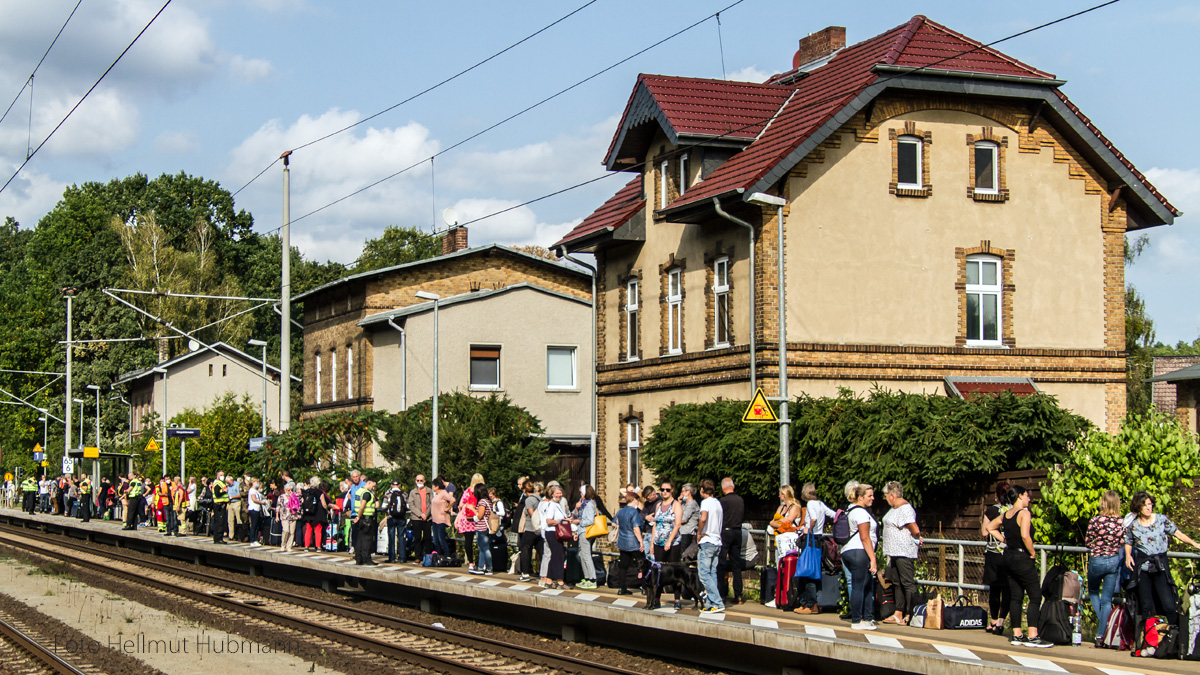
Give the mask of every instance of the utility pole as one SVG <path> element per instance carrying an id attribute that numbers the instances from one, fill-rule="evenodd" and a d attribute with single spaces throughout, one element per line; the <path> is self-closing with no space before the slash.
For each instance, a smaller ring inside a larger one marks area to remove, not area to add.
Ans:
<path id="1" fill-rule="evenodd" d="M 280 432 L 287 431 L 290 427 L 290 351 L 291 329 L 290 292 L 290 180 L 289 159 L 291 150 L 280 155 L 283 162 L 283 202 L 281 238 L 282 248 L 281 311 L 281 359 L 280 366 L 279 427 Z"/>
<path id="2" fill-rule="evenodd" d="M 71 448 L 72 405 L 72 302 L 75 288 L 64 288 L 67 305 L 66 340 L 66 381 L 64 437 L 64 457 L 68 454 Z"/>
<path id="3" fill-rule="evenodd" d="M 779 410 L 780 486 L 790 484 L 790 427 L 788 389 L 786 321 L 786 304 L 784 214 L 784 207 L 787 202 L 782 198 L 764 193 L 753 193 L 746 201 L 762 206 L 775 206 L 777 211 L 778 249 L 776 253 L 777 257 L 778 307 L 778 332 Z"/>

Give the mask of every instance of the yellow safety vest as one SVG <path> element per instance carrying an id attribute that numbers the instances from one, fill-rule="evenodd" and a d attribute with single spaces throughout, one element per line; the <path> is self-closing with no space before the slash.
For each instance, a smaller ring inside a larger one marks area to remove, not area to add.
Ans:
<path id="1" fill-rule="evenodd" d="M 129 498 L 136 498 L 141 496 L 143 492 L 143 483 L 139 480 L 131 481 L 127 496 Z"/>
<path id="2" fill-rule="evenodd" d="M 32 478 L 26 478 L 22 483 L 21 490 L 24 492 L 36 492 L 38 488 L 35 482 Z"/>
<path id="3" fill-rule="evenodd" d="M 230 501 L 227 490 L 226 484 L 220 480 L 214 480 L 212 484 L 212 490 L 214 503 L 227 503 Z"/>
<path id="4" fill-rule="evenodd" d="M 81 495 L 89 495 L 91 492 L 91 485 L 90 480 L 86 478 L 78 484 L 78 490 Z"/>
<path id="5" fill-rule="evenodd" d="M 375 514 L 375 494 L 365 487 L 360 487 L 355 493 L 355 499 L 361 506 L 360 515 L 364 517 L 373 517 Z M 358 500 L 364 500 L 359 503 Z"/>

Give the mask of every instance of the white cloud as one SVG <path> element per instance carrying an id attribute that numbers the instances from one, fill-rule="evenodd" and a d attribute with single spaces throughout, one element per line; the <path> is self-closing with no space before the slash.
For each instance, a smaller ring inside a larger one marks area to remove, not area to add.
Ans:
<path id="1" fill-rule="evenodd" d="M 139 110 L 133 103 L 111 90 L 96 89 L 63 125 L 47 143 L 43 151 L 56 156 L 93 156 L 111 153 L 127 148 L 136 141 L 139 127 Z M 39 105 L 40 113 L 35 117 L 33 134 L 35 147 L 41 138 L 45 138 L 75 104 L 77 99 L 57 98 Z"/>
<path id="2" fill-rule="evenodd" d="M 1175 206 L 1186 214 L 1196 214 L 1200 209 L 1200 169 L 1176 169 L 1155 167 L 1148 169 L 1145 173 L 1150 182 Z"/>
<path id="3" fill-rule="evenodd" d="M 174 131 L 168 131 L 160 134 L 155 138 L 154 149 L 157 154 L 184 154 L 194 152 L 200 145 L 196 134 L 192 132 Z"/>
<path id="4" fill-rule="evenodd" d="M 452 205 L 458 213 L 460 223 L 468 224 L 470 241 L 472 246 L 493 242 L 509 245 L 527 245 L 532 244 L 548 246 L 558 240 L 581 221 L 577 220 L 565 223 L 541 223 L 530 206 L 515 206 L 522 202 L 482 198 L 464 198 Z M 474 223 L 470 221 L 499 212 L 499 214 Z"/>
<path id="5" fill-rule="evenodd" d="M 762 83 L 766 81 L 775 72 L 767 72 L 760 70 L 755 66 L 749 66 L 728 74 L 728 80 L 734 81 Z"/>
<path id="6" fill-rule="evenodd" d="M 235 54 L 229 61 L 229 68 L 234 77 L 244 83 L 253 83 L 266 80 L 274 74 L 274 67 L 270 61 L 263 59 L 249 59 Z"/>
<path id="7" fill-rule="evenodd" d="M 10 215 L 27 228 L 35 226 L 37 222 L 62 196 L 66 184 L 55 181 L 33 168 L 26 167 L 0 195 L 0 219 Z M 0 164 L 4 174 L 0 181 L 6 180 L 20 163 L 6 159 L 0 159 Z"/>

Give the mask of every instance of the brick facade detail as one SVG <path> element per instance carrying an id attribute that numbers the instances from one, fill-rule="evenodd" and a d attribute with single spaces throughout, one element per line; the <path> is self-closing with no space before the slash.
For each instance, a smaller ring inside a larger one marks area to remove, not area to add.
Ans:
<path id="1" fill-rule="evenodd" d="M 891 128 L 888 132 L 891 144 L 892 171 L 889 186 L 889 193 L 901 197 L 929 197 L 932 193 L 932 187 L 930 177 L 930 163 L 927 149 L 932 143 L 932 133 L 917 128 L 914 121 L 904 121 L 902 130 Z M 899 140 L 900 136 L 914 136 L 922 139 L 921 152 L 919 157 L 922 177 L 921 188 L 907 188 L 899 186 L 899 165 L 898 152 Z"/>
<path id="2" fill-rule="evenodd" d="M 995 132 L 993 127 L 983 127 L 980 134 L 966 134 L 966 144 L 968 148 L 968 170 L 967 197 L 978 202 L 1004 202 L 1008 201 L 1010 194 L 1007 184 L 1006 167 L 1006 155 L 1008 144 L 1008 136 L 998 136 Z M 987 141 L 997 144 L 997 164 L 996 168 L 998 192 L 994 193 L 986 192 L 977 192 L 975 187 L 976 165 L 975 144 L 981 141 Z"/>
<path id="3" fill-rule="evenodd" d="M 1001 266 L 1000 274 L 1001 278 L 1001 343 L 1007 347 L 1015 347 L 1016 343 L 1013 316 L 1015 285 L 1012 280 L 1016 252 L 1012 249 L 1003 249 L 992 246 L 990 241 L 984 240 L 976 247 L 955 249 L 958 271 L 955 286 L 959 296 L 958 331 L 955 340 L 956 346 L 963 347 L 967 342 L 967 316 L 966 265 L 968 256 L 981 254 L 993 256 L 999 259 Z"/>
<path id="4" fill-rule="evenodd" d="M 660 337 L 659 352 L 660 356 L 672 356 L 669 343 L 670 331 L 668 314 L 669 310 L 668 294 L 670 273 L 676 270 L 680 272 L 680 300 L 679 323 L 677 329 L 679 333 L 680 353 L 687 353 L 685 325 L 686 325 L 686 274 L 686 259 L 677 258 L 671 253 L 667 262 L 659 266 L 659 276 L 660 284 L 659 295 L 660 317 Z"/>

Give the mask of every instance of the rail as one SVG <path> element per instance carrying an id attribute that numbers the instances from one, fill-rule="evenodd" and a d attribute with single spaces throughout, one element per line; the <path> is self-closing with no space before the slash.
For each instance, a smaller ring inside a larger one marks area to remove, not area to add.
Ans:
<path id="1" fill-rule="evenodd" d="M 42 645 L 8 622 L 0 620 L 0 636 L 12 642 L 20 649 L 42 664 L 51 671 L 59 675 L 84 675 L 82 671 L 76 668 L 59 657 L 51 650 Z"/>

